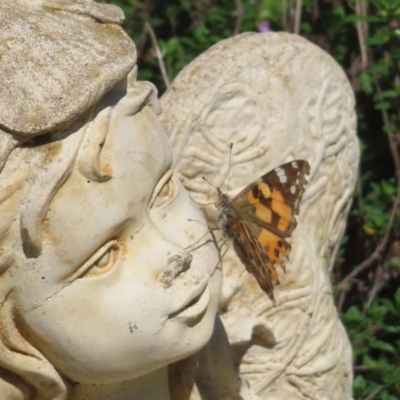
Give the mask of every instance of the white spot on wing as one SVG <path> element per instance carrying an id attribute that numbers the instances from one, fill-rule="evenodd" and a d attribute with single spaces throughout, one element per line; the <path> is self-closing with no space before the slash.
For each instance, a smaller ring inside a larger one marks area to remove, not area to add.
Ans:
<path id="1" fill-rule="evenodd" d="M 296 192 L 296 187 L 295 186 L 291 186 L 290 188 L 290 192 L 293 194 L 297 193 Z"/>
<path id="2" fill-rule="evenodd" d="M 291 164 L 294 168 L 298 168 L 298 166 L 297 162 L 293 161 L 295 162 L 292 162 Z"/>
<path id="3" fill-rule="evenodd" d="M 278 168 L 280 169 L 278 169 L 275 171 L 279 177 L 285 176 L 286 178 L 286 173 L 284 169 Z"/>

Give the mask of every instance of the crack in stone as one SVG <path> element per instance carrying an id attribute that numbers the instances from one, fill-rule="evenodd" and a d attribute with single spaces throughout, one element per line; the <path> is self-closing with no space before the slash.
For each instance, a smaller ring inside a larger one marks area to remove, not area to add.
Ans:
<path id="1" fill-rule="evenodd" d="M 28 313 L 36 310 L 41 307 L 49 300 L 55 296 L 61 291 L 65 288 L 69 286 L 72 282 L 69 282 L 63 286 L 54 293 L 51 295 L 45 298 L 43 302 L 39 305 L 34 307 L 26 312 L 28 312 Z"/>

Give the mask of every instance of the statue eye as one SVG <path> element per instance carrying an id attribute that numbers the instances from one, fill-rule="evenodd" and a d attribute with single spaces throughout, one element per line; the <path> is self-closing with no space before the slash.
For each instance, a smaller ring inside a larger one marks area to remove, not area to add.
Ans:
<path id="1" fill-rule="evenodd" d="M 150 201 L 149 208 L 154 208 L 162 206 L 167 204 L 174 198 L 176 191 L 176 187 L 174 182 L 172 178 L 172 170 L 168 170 L 163 176 L 157 184 Z"/>
<path id="2" fill-rule="evenodd" d="M 68 279 L 71 281 L 78 279 L 85 278 L 90 278 L 94 277 L 99 276 L 111 270 L 116 263 L 119 258 L 120 249 L 120 245 L 116 240 L 112 240 L 104 245 L 98 250 Z"/>

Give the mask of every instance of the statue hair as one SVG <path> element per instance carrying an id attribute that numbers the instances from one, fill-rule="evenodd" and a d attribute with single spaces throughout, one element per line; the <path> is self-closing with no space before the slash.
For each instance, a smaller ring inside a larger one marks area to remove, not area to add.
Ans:
<path id="1" fill-rule="evenodd" d="M 68 384 L 45 357 L 24 338 L 18 328 L 18 312 L 13 305 L 12 296 L 14 276 L 17 276 L 19 268 L 29 268 L 31 261 L 40 256 L 42 245 L 41 233 L 43 220 L 53 197 L 69 177 L 75 165 L 90 180 L 104 182 L 112 177 L 100 170 L 100 154 L 109 126 L 111 106 L 100 110 L 94 108 L 66 128 L 54 133 L 49 133 L 21 143 L 17 143 L 4 160 L 0 176 L 0 360 L 0 394 L 6 398 L 18 400 L 38 399 L 43 400 L 66 400 L 68 396 Z M 25 357 L 31 358 L 29 363 L 24 362 Z M 98 130 L 100 125 L 106 128 Z"/>

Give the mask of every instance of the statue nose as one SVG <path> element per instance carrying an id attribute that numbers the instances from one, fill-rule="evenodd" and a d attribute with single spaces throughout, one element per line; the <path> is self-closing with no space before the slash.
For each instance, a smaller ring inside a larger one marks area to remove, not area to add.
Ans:
<path id="1" fill-rule="evenodd" d="M 174 280 L 181 274 L 189 269 L 193 258 L 192 254 L 188 252 L 182 252 L 172 256 L 168 258 L 167 262 L 167 266 L 158 279 L 166 288 L 171 286 Z"/>

